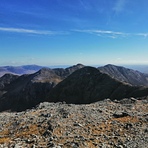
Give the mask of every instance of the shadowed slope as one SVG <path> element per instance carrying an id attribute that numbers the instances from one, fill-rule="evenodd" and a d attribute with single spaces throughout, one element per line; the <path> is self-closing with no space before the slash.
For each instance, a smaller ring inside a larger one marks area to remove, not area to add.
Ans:
<path id="1" fill-rule="evenodd" d="M 39 103 L 44 101 L 47 93 L 48 92 L 58 83 L 62 80 L 62 79 L 58 76 L 50 69 L 45 69 L 45 68 L 41 70 L 34 74 L 28 75 L 23 75 L 18 78 L 6 88 L 5 89 L 5 94 L 1 96 L 0 101 L 0 111 L 7 110 L 14 110 L 19 111 L 24 110 L 28 108 L 32 107 Z"/>
<path id="2" fill-rule="evenodd" d="M 19 76 L 11 74 L 5 74 L 4 76 L 0 77 L 0 90 L 7 86 L 8 85 L 19 77 Z"/>

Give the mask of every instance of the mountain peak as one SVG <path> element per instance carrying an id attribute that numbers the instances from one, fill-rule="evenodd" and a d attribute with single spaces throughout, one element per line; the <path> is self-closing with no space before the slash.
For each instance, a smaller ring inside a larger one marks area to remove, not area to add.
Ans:
<path id="1" fill-rule="evenodd" d="M 112 78 L 106 74 L 102 73 L 97 69 L 93 67 L 86 66 L 86 67 L 80 69 L 74 72 L 60 83 L 53 88 L 49 94 L 47 100 L 53 102 L 60 102 L 64 101 L 68 103 L 81 104 L 85 104 L 94 102 L 105 99 L 106 98 L 114 99 L 118 99 L 118 100 L 123 98 L 125 97 L 138 96 L 142 95 L 138 92 L 140 92 L 139 87 L 133 87 L 127 84 L 118 81 Z M 143 91 L 144 95 L 148 94 L 147 89 Z"/>
<path id="2" fill-rule="evenodd" d="M 148 86 L 148 77 L 144 74 L 138 71 L 137 71 L 127 68 L 120 66 L 113 65 L 111 64 L 107 64 L 109 65 L 105 65 L 104 67 L 99 67 L 98 69 L 102 72 L 106 74 L 107 74 L 113 78 L 114 78 L 120 81 L 128 83 L 132 85 L 141 85 Z"/>
<path id="3" fill-rule="evenodd" d="M 75 68 L 76 70 L 76 68 L 79 69 L 85 67 L 83 64 L 77 63 L 79 64 L 74 65 L 70 67 L 66 68 L 67 69 Z"/>

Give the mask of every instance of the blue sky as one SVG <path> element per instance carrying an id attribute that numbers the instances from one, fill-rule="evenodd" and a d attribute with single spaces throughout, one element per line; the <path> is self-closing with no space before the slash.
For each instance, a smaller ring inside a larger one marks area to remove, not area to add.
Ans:
<path id="1" fill-rule="evenodd" d="M 148 64 L 148 8 L 147 10 L 148 0 L 1 0 L 0 3 L 0 66 L 5 65 L 18 65 L 35 64 L 48 66 L 55 65 L 70 65 L 80 63 L 87 65 L 104 65 L 109 63 L 118 65 L 125 64 Z"/>

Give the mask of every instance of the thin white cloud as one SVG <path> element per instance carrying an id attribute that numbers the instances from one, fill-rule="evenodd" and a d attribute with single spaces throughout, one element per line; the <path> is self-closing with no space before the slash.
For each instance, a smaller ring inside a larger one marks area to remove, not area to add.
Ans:
<path id="1" fill-rule="evenodd" d="M 141 36 L 147 38 L 148 37 L 148 33 L 131 33 L 119 32 L 108 30 L 92 30 L 94 29 L 90 30 L 80 30 L 76 29 L 72 31 L 76 32 L 85 33 L 92 34 L 96 35 L 100 37 L 106 37 L 114 39 L 116 38 L 123 37 L 121 38 L 128 37 Z"/>
<path id="2" fill-rule="evenodd" d="M 0 31 L 8 32 L 21 33 L 31 34 L 44 35 L 53 35 L 64 34 L 68 34 L 65 32 L 60 31 L 62 32 L 60 32 L 56 31 L 58 32 L 54 31 L 49 31 L 35 30 L 28 29 L 18 28 L 12 28 L 0 27 Z"/>
<path id="3" fill-rule="evenodd" d="M 142 36 L 146 38 L 147 36 L 148 38 L 148 33 L 138 33 L 135 35 L 140 36 Z"/>
<path id="4" fill-rule="evenodd" d="M 121 37 L 136 36 L 141 36 L 146 38 L 148 37 L 148 33 L 131 33 L 119 32 L 108 30 L 84 30 L 74 29 L 76 30 L 72 30 L 72 32 L 76 32 L 85 33 L 93 34 L 101 37 L 108 37 L 113 39 Z M 66 35 L 70 33 L 70 30 L 69 32 L 67 31 L 68 32 L 64 31 L 50 31 L 34 30 L 29 29 L 17 28 L 12 28 L 0 27 L 0 31 L 6 32 L 19 33 L 29 34 L 44 35 Z"/>
<path id="5" fill-rule="evenodd" d="M 113 10 L 117 13 L 123 11 L 125 7 L 127 1 L 125 0 L 117 0 L 114 7 L 113 6 Z"/>
<path id="6" fill-rule="evenodd" d="M 98 36 L 102 36 L 112 38 L 125 37 L 129 35 L 128 33 L 118 32 L 107 30 L 72 30 L 74 31 L 84 33 L 94 34 Z"/>
<path id="7" fill-rule="evenodd" d="M 80 3 L 83 8 L 87 9 L 86 5 L 84 4 L 83 0 L 80 0 Z"/>

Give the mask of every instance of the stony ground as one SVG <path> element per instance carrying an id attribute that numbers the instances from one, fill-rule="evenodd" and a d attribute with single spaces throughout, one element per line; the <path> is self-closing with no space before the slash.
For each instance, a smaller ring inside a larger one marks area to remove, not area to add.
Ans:
<path id="1" fill-rule="evenodd" d="M 46 102 L 42 103 L 36 108 L 22 112 L 16 113 L 12 113 L 6 112 L 0 113 L 0 148 L 53 148 L 118 148 L 148 148 L 148 129 L 147 125 L 148 121 L 148 99 L 138 100 L 132 99 L 124 99 L 120 101 L 110 101 L 109 99 L 102 101 L 90 104 L 84 105 L 76 105 L 61 103 L 48 103 Z"/>

